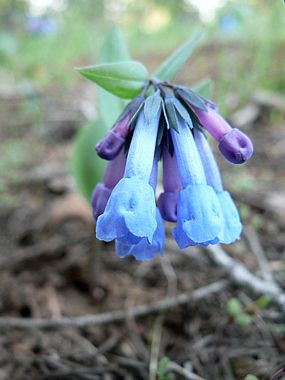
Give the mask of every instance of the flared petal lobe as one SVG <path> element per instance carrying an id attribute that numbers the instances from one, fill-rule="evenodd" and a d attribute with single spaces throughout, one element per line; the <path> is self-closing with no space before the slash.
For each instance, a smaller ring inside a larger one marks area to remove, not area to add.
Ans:
<path id="1" fill-rule="evenodd" d="M 190 245 L 205 245 L 216 242 L 216 239 L 221 232 L 223 220 L 222 217 L 222 211 L 217 196 L 212 187 L 205 184 L 196 184 L 194 185 L 190 185 L 180 192 L 178 203 L 177 216 L 177 227 L 174 229 L 173 234 L 180 248 L 185 248 Z"/>
<path id="2" fill-rule="evenodd" d="M 223 189 L 222 178 L 212 150 L 205 136 L 199 130 L 195 130 L 194 134 L 197 147 L 199 152 L 206 176 L 207 184 L 214 188 L 221 206 L 223 217 L 223 227 L 220 233 L 219 232 L 217 243 L 222 243 L 229 244 L 239 239 L 242 228 L 238 211 L 229 193 Z"/>
<path id="3" fill-rule="evenodd" d="M 171 131 L 175 151 L 177 159 L 177 163 L 183 188 L 179 195 L 177 209 L 177 226 L 173 232 L 175 238 L 180 248 L 184 248 L 190 245 L 203 245 L 212 243 L 216 243 L 218 236 L 222 229 L 223 223 L 222 211 L 216 194 L 212 187 L 207 185 L 206 178 L 201 160 L 191 131 L 182 120 L 179 125 L 179 134 L 175 131 Z"/>
<path id="4" fill-rule="evenodd" d="M 224 192 L 217 193 L 218 198 L 222 208 L 224 224 L 222 233 L 220 236 L 219 243 L 230 244 L 239 239 L 242 231 L 242 225 L 240 221 L 240 217 L 237 209 L 234 202 L 231 197 L 231 195 L 226 191 L 222 191 Z"/>
<path id="5" fill-rule="evenodd" d="M 114 189 L 110 197 L 103 215 L 99 216 L 96 227 L 96 234 L 98 239 L 106 241 L 111 241 L 115 239 L 120 239 L 127 242 L 131 234 L 140 239 L 146 237 L 150 243 L 156 228 L 156 216 L 155 199 L 152 187 L 148 183 L 138 178 L 134 177 L 132 178 L 123 178 Z"/>
<path id="6" fill-rule="evenodd" d="M 124 258 L 130 255 L 134 256 L 138 260 L 144 261 L 154 259 L 158 254 L 163 255 L 164 247 L 164 242 L 165 238 L 164 227 L 163 222 L 159 211 L 157 208 L 156 213 L 156 218 L 157 226 L 153 236 L 153 240 L 151 244 L 146 238 L 141 239 L 138 244 L 133 244 L 133 245 L 125 243 L 120 240 L 116 240 L 116 250 L 118 257 Z"/>

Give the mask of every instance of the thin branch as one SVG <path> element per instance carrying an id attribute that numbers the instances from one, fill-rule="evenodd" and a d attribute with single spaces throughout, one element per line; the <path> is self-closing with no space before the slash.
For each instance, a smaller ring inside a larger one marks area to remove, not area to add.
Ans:
<path id="1" fill-rule="evenodd" d="M 215 264 L 221 267 L 225 270 L 232 281 L 237 284 L 242 286 L 246 286 L 254 292 L 258 294 L 265 294 L 270 296 L 274 302 L 278 304 L 284 312 L 285 310 L 285 294 L 283 290 L 275 283 L 271 281 L 267 281 L 260 278 L 253 274 L 242 264 L 233 259 L 226 253 L 222 247 L 218 245 L 211 246 L 205 247 L 205 251 L 209 253 L 209 257 L 215 262 Z"/>
<path id="2" fill-rule="evenodd" d="M 229 285 L 228 281 L 221 280 L 199 288 L 190 293 L 182 293 L 174 297 L 170 297 L 147 304 L 137 305 L 126 309 L 107 312 L 95 315 L 87 315 L 80 317 L 68 317 L 49 319 L 34 318 L 29 319 L 10 317 L 0 317 L 0 329 L 19 329 L 24 330 L 36 328 L 45 329 L 55 329 L 63 327 L 82 328 L 82 327 L 106 324 L 117 322 L 121 322 L 129 318 L 138 318 L 152 313 L 156 313 L 185 304 L 203 299 L 213 294 L 221 291 Z"/>
<path id="3" fill-rule="evenodd" d="M 150 356 L 149 367 L 149 380 L 156 380 L 157 376 L 157 372 L 159 355 L 162 331 L 163 319 L 163 314 L 162 314 L 157 317 L 157 318 L 154 325 L 153 331 L 153 335 L 152 339 Z"/>
<path id="4" fill-rule="evenodd" d="M 185 379 L 190 380 L 205 380 L 205 379 L 186 369 L 182 367 L 176 363 L 171 361 L 169 364 L 169 370 L 170 370 L 184 377 Z"/>
<path id="5" fill-rule="evenodd" d="M 269 281 L 275 283 L 275 280 L 270 269 L 270 268 L 266 255 L 260 242 L 257 234 L 254 229 L 250 228 L 252 227 L 248 227 L 243 230 L 248 241 L 249 245 L 257 260 L 263 277 L 266 281 Z"/>

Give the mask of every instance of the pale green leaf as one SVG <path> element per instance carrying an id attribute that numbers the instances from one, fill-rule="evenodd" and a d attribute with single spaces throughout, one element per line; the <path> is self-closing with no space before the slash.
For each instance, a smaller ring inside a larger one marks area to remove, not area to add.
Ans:
<path id="1" fill-rule="evenodd" d="M 240 313 L 235 316 L 235 322 L 240 325 L 243 326 L 247 326 L 251 324 L 252 320 L 251 316 L 245 313 Z"/>
<path id="2" fill-rule="evenodd" d="M 157 373 L 157 375 L 161 377 L 165 375 L 169 367 L 169 365 L 170 361 L 168 357 L 164 357 L 162 358 L 161 358 L 158 364 Z"/>
<path id="3" fill-rule="evenodd" d="M 190 40 L 185 43 L 179 48 L 168 58 L 164 61 L 154 73 L 154 77 L 159 78 L 157 79 L 164 80 L 173 81 L 178 73 L 182 68 L 190 56 L 196 46 L 201 39 L 202 35 L 202 32 L 197 32 Z"/>
<path id="4" fill-rule="evenodd" d="M 142 63 L 135 61 L 122 61 L 120 62 L 102 64 L 81 68 L 78 69 L 82 75 L 113 94 L 126 99 L 131 99 L 140 93 L 143 87 L 144 83 L 148 76 L 147 70 Z"/>
<path id="5" fill-rule="evenodd" d="M 120 30 L 114 25 L 107 35 L 101 47 L 99 54 L 99 63 L 108 63 L 120 61 L 126 61 L 131 59 L 128 50 L 127 45 Z M 102 88 L 98 87 L 98 101 L 100 118 L 102 118 L 108 130 L 113 125 L 116 120 L 126 104 L 124 100 L 113 95 Z"/>
<path id="6" fill-rule="evenodd" d="M 87 124 L 80 129 L 76 138 L 70 162 L 72 174 L 73 174 L 78 189 L 83 196 L 90 202 L 92 191 L 95 185 L 102 180 L 106 165 L 106 161 L 98 157 L 95 151 L 94 146 L 103 136 L 105 132 L 105 129 L 102 121 L 98 120 Z"/>
<path id="7" fill-rule="evenodd" d="M 234 297 L 230 299 L 227 304 L 227 310 L 230 316 L 236 316 L 241 313 L 243 308 L 241 303 L 240 302 L 237 298 Z"/>
<path id="8" fill-rule="evenodd" d="M 255 303 L 256 306 L 260 309 L 262 309 L 267 308 L 270 303 L 272 298 L 271 297 L 267 295 L 264 295 L 260 297 Z"/>
<path id="9" fill-rule="evenodd" d="M 254 376 L 256 375 L 248 374 L 245 378 L 245 380 L 258 380 L 258 377 Z"/>

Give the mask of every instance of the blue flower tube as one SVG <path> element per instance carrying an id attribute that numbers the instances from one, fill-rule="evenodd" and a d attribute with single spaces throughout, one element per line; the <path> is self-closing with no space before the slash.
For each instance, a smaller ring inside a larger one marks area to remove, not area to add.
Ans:
<path id="1" fill-rule="evenodd" d="M 206 245 L 216 243 L 223 225 L 223 219 L 221 207 L 219 201 L 215 192 L 211 186 L 207 185 L 206 178 L 201 160 L 197 150 L 193 135 L 189 127 L 184 120 L 179 118 L 179 128 L 178 132 L 172 129 L 171 134 L 174 146 L 180 178 L 183 189 L 179 195 L 177 207 L 177 225 L 173 232 L 173 234 L 180 248 L 185 248 L 191 245 Z"/>
<path id="2" fill-rule="evenodd" d="M 218 197 L 222 209 L 224 222 L 222 232 L 219 236 L 219 242 L 222 243 L 229 244 L 240 238 L 242 227 L 238 211 L 233 201 L 229 192 L 224 191 L 221 177 L 220 172 L 211 148 L 209 144 L 203 134 L 199 131 L 195 130 L 194 134 L 197 148 L 199 152 L 206 176 L 207 184 L 213 187 Z"/>
<path id="3" fill-rule="evenodd" d="M 159 254 L 163 255 L 165 235 L 163 221 L 159 210 L 157 207 L 156 212 L 156 218 L 157 226 L 153 236 L 153 240 L 151 244 L 146 238 L 141 239 L 138 244 L 128 244 L 123 242 L 119 239 L 116 240 L 116 252 L 119 257 L 124 258 L 127 256 L 132 255 L 138 260 L 142 260 L 143 261 L 147 260 L 151 260 Z M 157 172 L 158 160 L 156 156 L 153 163 L 153 168 L 151 174 L 150 180 L 149 182 L 152 187 L 155 195 L 157 183 Z"/>
<path id="4" fill-rule="evenodd" d="M 96 234 L 98 239 L 106 241 L 111 241 L 118 238 L 122 243 L 131 244 L 138 244 L 141 239 L 146 238 L 151 244 L 157 227 L 155 197 L 153 189 L 149 182 L 153 164 L 158 126 L 160 115 L 160 111 L 155 114 L 148 124 L 143 111 L 141 111 L 135 128 L 128 154 L 127 159 L 124 176 L 114 188 L 106 206 L 105 211 L 98 219 L 96 227 Z"/>

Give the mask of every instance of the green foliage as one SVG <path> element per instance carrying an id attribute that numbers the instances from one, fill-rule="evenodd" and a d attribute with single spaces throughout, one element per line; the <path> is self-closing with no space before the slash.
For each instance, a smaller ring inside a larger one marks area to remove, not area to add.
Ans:
<path id="1" fill-rule="evenodd" d="M 130 56 L 128 50 L 127 45 L 124 39 L 120 30 L 115 26 L 113 26 L 110 31 L 107 35 L 105 41 L 100 50 L 99 57 L 99 63 L 103 63 L 121 61 L 125 61 L 130 60 Z M 125 101 L 115 96 L 103 89 L 104 88 L 98 87 L 98 101 L 100 112 L 101 117 L 104 122 L 106 126 L 112 126 L 125 104 Z"/>
<path id="2" fill-rule="evenodd" d="M 261 296 L 255 303 L 255 306 L 259 309 L 263 309 L 268 307 L 271 301 L 271 297 L 267 295 L 265 295 Z"/>
<path id="3" fill-rule="evenodd" d="M 101 139 L 112 124 L 119 114 L 122 111 L 124 104 L 123 100 L 103 90 L 99 92 L 99 105 L 100 119 L 86 125 L 80 130 L 76 139 L 72 156 L 71 157 L 71 169 L 79 190 L 89 202 L 90 200 L 93 188 L 102 179 L 107 162 L 97 156 L 94 149 L 94 145 Z M 126 45 L 119 30 L 115 26 L 107 36 L 101 48 L 100 53 L 99 61 L 102 62 L 106 61 L 111 62 L 118 60 L 129 59 Z"/>
<path id="4" fill-rule="evenodd" d="M 245 310 L 242 304 L 238 298 L 233 297 L 228 300 L 227 306 L 227 310 L 228 314 L 232 317 L 237 324 L 244 326 L 250 325 L 253 317 Z M 250 305 L 249 309 L 251 310 L 251 314 L 256 312 L 267 307 L 271 301 L 271 297 L 267 296 L 268 295 L 263 295 Z"/>
<path id="5" fill-rule="evenodd" d="M 158 364 L 157 374 L 158 378 L 158 380 L 173 380 L 174 378 L 173 374 L 169 373 L 168 374 L 170 361 L 168 357 L 164 357 L 162 358 L 161 358 Z"/>
<path id="6" fill-rule="evenodd" d="M 144 65 L 136 61 L 124 61 L 122 62 L 117 62 L 86 67 L 84 68 L 79 68 L 79 72 L 84 76 L 113 94 L 126 99 L 131 99 L 140 93 L 144 84 L 144 83 L 148 76 L 148 72 Z"/>
<path id="7" fill-rule="evenodd" d="M 255 375 L 249 374 L 245 377 L 245 380 L 258 380 L 258 379 Z"/>
<path id="8" fill-rule="evenodd" d="M 245 312 L 243 307 L 241 303 L 237 298 L 234 297 L 230 299 L 229 300 L 227 304 L 227 309 L 228 313 L 234 320 L 238 325 L 245 326 L 251 324 L 252 320 L 251 316 Z"/>
<path id="9" fill-rule="evenodd" d="M 100 182 L 103 176 L 106 165 L 106 161 L 99 158 L 96 154 L 94 147 L 95 143 L 103 137 L 105 131 L 102 127 L 103 123 L 99 120 L 93 122 L 88 124 L 81 128 L 75 141 L 73 153 L 71 159 L 71 169 L 78 188 L 81 193 L 87 200 L 89 202 L 91 197 L 92 191 L 96 183 Z"/>
<path id="10" fill-rule="evenodd" d="M 238 299 L 233 297 L 228 302 L 227 306 L 227 310 L 229 315 L 234 317 L 239 314 L 242 310 L 243 309 L 242 305 Z"/>
<path id="11" fill-rule="evenodd" d="M 175 51 L 172 55 L 163 62 L 155 72 L 154 75 L 157 78 L 163 80 L 167 80 L 171 81 L 174 80 L 177 74 L 182 68 L 191 55 L 194 49 L 200 40 L 202 36 L 202 32 L 196 32 L 193 38 L 192 38 Z"/>

